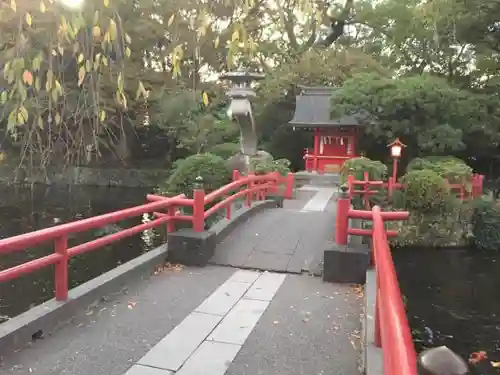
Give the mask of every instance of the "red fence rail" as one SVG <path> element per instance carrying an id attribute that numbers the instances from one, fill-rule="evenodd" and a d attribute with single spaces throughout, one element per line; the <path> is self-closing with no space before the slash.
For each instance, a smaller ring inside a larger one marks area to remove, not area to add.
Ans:
<path id="1" fill-rule="evenodd" d="M 409 217 L 409 212 L 382 212 L 378 206 L 374 206 L 371 210 L 355 210 L 351 208 L 351 200 L 349 192 L 345 192 L 337 201 L 336 238 L 337 243 L 341 245 L 347 245 L 348 235 L 356 235 L 371 236 L 373 253 L 373 259 L 376 275 L 376 283 L 375 344 L 383 350 L 384 375 L 417 375 L 417 359 L 398 281 L 387 236 L 395 236 L 398 232 L 385 230 L 385 221 L 396 220 L 405 220 Z M 363 229 L 349 228 L 349 218 L 369 220 L 373 222 L 372 229 Z"/>
<path id="2" fill-rule="evenodd" d="M 221 209 L 225 209 L 227 218 L 231 217 L 230 209 L 233 201 L 242 197 L 246 197 L 246 205 L 250 207 L 254 200 L 264 199 L 270 194 L 280 194 L 287 198 L 292 198 L 294 179 L 293 173 L 283 177 L 274 172 L 264 175 L 251 175 L 242 177 L 233 172 L 233 182 L 213 192 L 206 194 L 202 188 L 194 190 L 193 198 L 188 198 L 183 194 L 173 197 L 166 197 L 155 195 L 147 195 L 149 203 L 130 208 L 27 233 L 0 240 L 0 255 L 24 250 L 50 241 L 54 241 L 54 253 L 0 271 L 0 282 L 5 282 L 36 271 L 51 265 L 55 265 L 55 294 L 56 300 L 61 301 L 68 300 L 68 263 L 70 258 L 86 253 L 152 228 L 167 224 L 167 231 L 175 231 L 175 221 L 187 221 L 192 223 L 193 230 L 200 232 L 205 229 L 205 219 Z M 71 247 L 68 244 L 68 235 L 83 232 L 144 214 L 152 213 L 156 218 L 151 221 Z M 191 207 L 192 215 L 183 215 L 180 210 L 184 207 Z M 206 210 L 204 207 L 220 199 L 221 200 Z M 280 191 L 283 184 L 284 188 Z"/>
<path id="3" fill-rule="evenodd" d="M 351 198 L 355 195 L 360 195 L 363 199 L 366 210 L 369 209 L 369 196 L 376 194 L 383 188 L 387 189 L 389 198 L 392 196 L 393 191 L 403 188 L 403 184 L 396 182 L 393 177 L 389 177 L 388 181 L 374 180 L 370 180 L 368 172 L 365 172 L 363 180 L 356 180 L 354 174 L 349 174 L 347 180 L 348 191 Z M 457 183 L 453 184 L 446 180 L 447 183 L 450 190 L 456 193 L 458 198 L 462 200 L 469 198 L 475 198 L 481 196 L 483 193 L 484 176 L 479 174 L 473 174 L 470 181 L 466 183 Z M 468 188 L 470 185 L 470 191 Z"/>

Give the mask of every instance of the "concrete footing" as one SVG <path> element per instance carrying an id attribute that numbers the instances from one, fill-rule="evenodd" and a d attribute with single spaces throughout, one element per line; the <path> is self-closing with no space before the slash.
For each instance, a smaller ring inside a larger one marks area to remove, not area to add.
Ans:
<path id="1" fill-rule="evenodd" d="M 359 245 L 348 245 L 344 246 L 334 245 L 331 248 L 324 251 L 324 261 L 323 280 L 327 282 L 352 283 L 359 284 L 364 284 L 366 280 L 366 273 L 370 264 L 371 260 L 370 248 L 366 245 L 361 244 Z"/>

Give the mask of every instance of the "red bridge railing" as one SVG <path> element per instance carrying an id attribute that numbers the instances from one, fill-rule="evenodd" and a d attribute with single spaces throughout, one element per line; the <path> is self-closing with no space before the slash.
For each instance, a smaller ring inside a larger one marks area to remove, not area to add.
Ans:
<path id="1" fill-rule="evenodd" d="M 369 209 L 369 196 L 379 193 L 380 189 L 387 189 L 388 196 L 391 197 L 394 191 L 403 188 L 403 184 L 396 182 L 393 177 L 389 177 L 388 181 L 376 180 L 370 180 L 368 172 L 364 172 L 363 180 L 356 180 L 354 175 L 352 173 L 348 175 L 347 180 L 348 191 L 350 197 L 357 195 L 361 196 L 364 202 L 365 208 Z M 472 174 L 470 182 L 464 183 L 450 183 L 447 179 L 446 181 L 450 191 L 454 192 L 461 201 L 470 198 L 477 198 L 483 194 L 484 175 L 476 174 Z"/>
<path id="2" fill-rule="evenodd" d="M 375 335 L 374 340 L 376 345 L 382 348 L 384 371 L 384 375 L 417 375 L 417 358 L 395 269 L 388 240 L 388 235 L 397 235 L 397 232 L 385 230 L 385 221 L 396 220 L 405 220 L 409 217 L 409 212 L 382 212 L 379 206 L 374 206 L 371 211 L 355 210 L 351 208 L 351 200 L 347 191 L 337 200 L 336 235 L 336 242 L 341 245 L 347 245 L 348 234 L 355 235 L 371 236 L 373 253 L 373 259 L 376 275 L 376 293 Z M 372 220 L 372 229 L 361 229 L 349 228 L 349 218 Z"/>
<path id="3" fill-rule="evenodd" d="M 0 271 L 0 282 L 5 282 L 53 265 L 55 266 L 55 294 L 56 300 L 61 301 L 68 300 L 68 267 L 69 259 L 78 255 L 86 253 L 152 228 L 167 224 L 167 231 L 175 231 L 175 222 L 180 221 L 192 222 L 193 230 L 201 232 L 205 229 L 205 219 L 221 209 L 226 209 L 226 219 L 231 217 L 231 203 L 238 198 L 245 197 L 247 207 L 251 206 L 253 201 L 263 199 L 270 194 L 279 194 L 286 198 L 292 198 L 294 179 L 293 173 L 283 177 L 275 172 L 264 175 L 251 175 L 242 177 L 233 172 L 233 182 L 206 195 L 202 188 L 194 189 L 193 198 L 188 198 L 183 194 L 172 197 L 166 197 L 155 195 L 147 195 L 149 203 L 126 209 L 31 232 L 0 240 L 0 255 L 24 250 L 50 241 L 54 241 L 54 253 Z M 83 232 L 144 214 L 152 213 L 156 218 L 149 222 L 137 225 L 93 240 L 88 242 L 70 247 L 68 241 L 68 235 Z M 192 215 L 183 215 L 179 209 L 183 207 L 191 207 Z M 220 199 L 221 200 L 208 209 L 204 207 Z"/>

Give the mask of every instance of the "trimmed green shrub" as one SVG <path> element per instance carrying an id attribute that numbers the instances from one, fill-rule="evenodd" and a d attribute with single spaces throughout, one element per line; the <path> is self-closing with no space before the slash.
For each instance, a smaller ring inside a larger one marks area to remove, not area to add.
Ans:
<path id="1" fill-rule="evenodd" d="M 483 199 L 479 199 L 475 202 L 471 221 L 472 227 L 472 242 L 473 246 L 481 250 L 494 251 L 500 250 L 500 211 L 491 200 Z"/>
<path id="2" fill-rule="evenodd" d="M 174 168 L 172 173 L 165 183 L 160 186 L 158 190 L 162 193 L 170 195 L 174 195 L 183 193 L 187 196 L 191 196 L 198 176 L 201 176 L 203 180 L 203 186 L 206 192 L 209 192 L 217 189 L 231 181 L 231 173 L 225 160 L 219 156 L 208 153 L 196 154 L 183 159 L 177 160 L 174 164 Z"/>
<path id="3" fill-rule="evenodd" d="M 406 186 L 403 190 L 403 200 L 405 208 L 422 212 L 432 212 L 440 209 L 444 209 L 449 195 L 449 189 L 444 179 L 433 170 L 414 170 L 407 173 L 402 177 L 402 183 Z"/>
<path id="4" fill-rule="evenodd" d="M 388 170 L 386 165 L 379 161 L 375 161 L 368 158 L 363 157 L 351 158 L 353 159 L 346 160 L 341 170 L 341 182 L 344 183 L 347 181 L 347 177 L 351 170 L 354 175 L 356 180 L 364 180 L 364 173 L 368 171 L 369 179 L 372 180 L 386 180 Z"/>
<path id="5" fill-rule="evenodd" d="M 213 146 L 209 151 L 210 153 L 221 157 L 226 160 L 235 155 L 240 151 L 240 144 L 234 143 L 223 143 Z"/>
<path id="6" fill-rule="evenodd" d="M 265 174 L 278 171 L 282 176 L 286 176 L 291 170 L 290 169 L 291 162 L 287 159 L 282 158 L 284 159 L 280 159 L 264 162 L 258 160 L 252 161 L 252 167 L 255 174 Z"/>
<path id="7" fill-rule="evenodd" d="M 459 183 L 469 181 L 471 180 L 473 170 L 463 160 L 450 156 L 430 156 L 423 158 L 415 158 L 408 164 L 407 169 L 408 172 L 419 170 L 431 170 L 433 171 L 443 178 L 447 179 L 451 183 Z"/>

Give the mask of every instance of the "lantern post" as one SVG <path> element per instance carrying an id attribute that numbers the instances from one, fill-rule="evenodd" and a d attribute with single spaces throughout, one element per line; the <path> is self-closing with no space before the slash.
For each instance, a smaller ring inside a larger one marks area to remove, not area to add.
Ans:
<path id="1" fill-rule="evenodd" d="M 386 147 L 390 148 L 391 156 L 393 159 L 392 182 L 393 180 L 394 184 L 397 180 L 397 176 L 398 166 L 399 160 L 402 154 L 402 150 L 407 146 L 404 144 L 398 138 L 391 143 Z"/>

